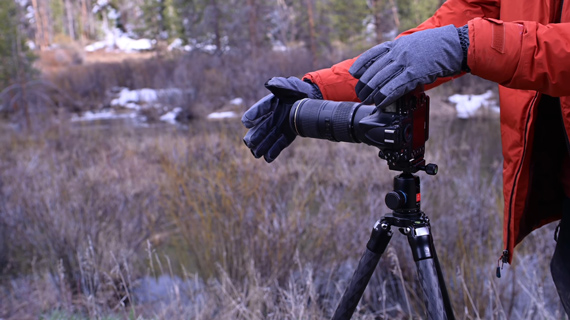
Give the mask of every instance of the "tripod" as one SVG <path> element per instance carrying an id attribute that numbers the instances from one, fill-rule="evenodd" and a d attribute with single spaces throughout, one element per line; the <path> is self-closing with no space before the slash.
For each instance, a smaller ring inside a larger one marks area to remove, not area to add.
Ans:
<path id="1" fill-rule="evenodd" d="M 385 199 L 386 205 L 394 211 L 375 223 L 365 251 L 341 300 L 333 316 L 333 320 L 347 319 L 351 318 L 374 271 L 392 236 L 391 226 L 398 227 L 401 233 L 407 236 L 408 240 L 415 262 L 427 312 L 427 318 L 437 320 L 445 319 L 450 320 L 455 319 L 433 242 L 429 220 L 427 216 L 420 210 L 420 180 L 418 176 L 406 171 L 394 178 L 394 191 L 388 193 Z M 437 166 L 430 164 L 422 168 L 429 174 L 437 174 Z"/>

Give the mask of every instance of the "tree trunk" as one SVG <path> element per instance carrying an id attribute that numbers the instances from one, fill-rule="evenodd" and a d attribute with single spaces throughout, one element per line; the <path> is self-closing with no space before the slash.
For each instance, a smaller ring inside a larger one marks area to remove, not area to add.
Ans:
<path id="1" fill-rule="evenodd" d="M 74 16 L 73 7 L 70 1 L 71 0 L 64 0 L 64 3 L 66 15 L 68 33 L 69 37 L 73 40 L 76 40 L 76 37 L 74 25 Z"/>
<path id="2" fill-rule="evenodd" d="M 247 0 L 247 4 L 249 8 L 249 35 L 251 48 L 253 56 L 257 56 L 258 41 L 257 40 L 257 6 L 255 0 Z"/>
<path id="3" fill-rule="evenodd" d="M 396 28 L 399 29 L 400 25 L 399 17 L 398 13 L 398 9 L 397 5 L 394 0 L 390 0 L 390 3 L 393 16 L 394 22 Z"/>
<path id="4" fill-rule="evenodd" d="M 371 2 L 372 8 L 372 12 L 374 19 L 375 30 L 376 36 L 376 43 L 378 44 L 384 42 L 383 34 L 382 21 L 383 20 L 382 13 L 384 6 L 384 1 L 386 0 L 372 0 Z"/>
<path id="5" fill-rule="evenodd" d="M 45 42 L 46 36 L 43 21 L 44 17 L 43 17 L 39 7 L 38 5 L 38 1 L 36 0 L 32 0 L 32 6 L 34 11 L 36 26 L 36 30 L 35 34 L 36 44 L 40 49 L 42 51 L 46 49 L 46 40 Z"/>
<path id="6" fill-rule="evenodd" d="M 16 31 L 16 53 L 15 59 L 16 66 L 17 80 L 20 85 L 21 94 L 21 98 L 16 102 L 22 109 L 25 117 L 27 129 L 29 133 L 31 129 L 31 121 L 28 107 L 27 94 L 27 82 L 25 69 L 22 65 L 22 60 L 24 57 L 23 51 L 21 46 L 22 42 L 20 31 L 20 26 L 17 26 Z M 18 18 L 18 21 L 21 21 L 21 18 Z"/>
<path id="7" fill-rule="evenodd" d="M 40 6 L 40 12 L 42 24 L 42 32 L 43 46 L 44 48 L 48 48 L 51 42 L 51 35 L 52 29 L 50 23 L 51 23 L 49 18 L 48 17 L 48 13 L 47 9 L 48 3 L 46 3 L 46 0 L 42 0 Z"/>
<path id="8" fill-rule="evenodd" d="M 309 26 L 309 34 L 310 50 L 312 57 L 312 65 L 313 69 L 316 65 L 317 59 L 316 34 L 313 8 L 313 4 L 312 0 L 307 0 L 307 10 Z"/>
<path id="9" fill-rule="evenodd" d="M 221 16 L 220 10 L 217 3 L 217 0 L 211 0 L 211 4 L 213 8 L 213 12 L 214 14 L 213 18 L 214 38 L 214 43 L 216 47 L 216 52 L 221 54 L 222 50 L 221 40 L 220 19 L 221 19 L 220 14 Z"/>
<path id="10" fill-rule="evenodd" d="M 81 19 L 78 27 L 79 37 L 80 40 L 83 45 L 85 44 L 86 32 L 87 27 L 88 29 L 88 20 L 87 7 L 86 0 L 81 0 Z"/>
<path id="11" fill-rule="evenodd" d="M 165 0 L 159 0 L 159 5 L 158 3 L 159 9 L 159 18 L 158 25 L 158 39 L 164 40 L 166 39 L 165 34 L 167 30 L 165 22 L 165 13 L 166 9 Z"/>

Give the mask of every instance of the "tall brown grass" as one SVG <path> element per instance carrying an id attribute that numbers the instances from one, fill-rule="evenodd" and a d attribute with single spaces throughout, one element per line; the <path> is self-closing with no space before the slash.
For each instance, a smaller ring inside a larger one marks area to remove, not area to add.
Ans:
<path id="1" fill-rule="evenodd" d="M 372 147 L 299 138 L 272 165 L 253 158 L 241 140 L 245 130 L 236 119 L 218 122 L 192 121 L 187 127 L 141 126 L 104 122 L 82 125 L 62 121 L 36 134 L 21 135 L 10 126 L 1 127 L 0 186 L 0 319 L 325 319 L 330 317 L 359 259 L 374 222 L 388 212 L 383 202 L 394 176 Z M 535 232 L 518 247 L 513 266 L 506 267 L 500 280 L 493 275 L 502 247 L 501 153 L 498 118 L 455 119 L 441 105 L 455 84 L 432 91 L 432 118 L 426 158 L 440 166 L 438 176 L 422 176 L 422 207 L 431 219 L 436 246 L 457 319 L 561 319 L 565 317 L 547 269 L 554 246 L 552 224 Z M 271 76 L 303 75 L 312 63 L 305 51 L 282 53 L 265 53 L 254 59 L 236 55 L 212 56 L 200 53 L 143 60 L 69 67 L 67 72 L 50 75 L 50 79 L 78 109 L 104 106 L 114 86 L 165 88 L 175 87 L 193 92 L 177 103 L 197 115 L 216 109 L 233 97 L 243 97 L 248 105 L 266 93 L 261 84 Z M 399 319 L 422 318 L 425 312 L 416 277 L 415 266 L 405 237 L 395 234 L 355 314 L 355 319 Z"/>
<path id="2" fill-rule="evenodd" d="M 298 138 L 272 165 L 253 158 L 240 141 L 244 131 L 238 121 L 195 124 L 186 129 L 132 128 L 111 125 L 74 127 L 63 133 L 38 137 L 3 134 L 4 156 L 0 161 L 2 222 L 6 244 L 0 293 L 0 317 L 13 319 L 32 318 L 110 317 L 220 319 L 328 319 L 356 265 L 374 221 L 387 212 L 382 201 L 394 175 L 371 147 Z M 440 165 L 440 173 L 435 177 L 423 176 L 423 208 L 432 220 L 433 234 L 457 317 L 471 319 L 564 318 L 547 267 L 552 248 L 551 227 L 536 232 L 518 248 L 514 265 L 503 271 L 504 279 L 494 279 L 494 268 L 501 249 L 501 162 L 497 119 L 462 121 L 451 118 L 433 121 L 427 159 Z M 415 266 L 404 237 L 395 235 L 367 290 L 356 314 L 357 319 L 423 317 L 423 305 L 415 275 Z M 165 293 L 151 301 L 142 297 L 150 294 L 147 284 L 166 276 L 170 281 Z"/>

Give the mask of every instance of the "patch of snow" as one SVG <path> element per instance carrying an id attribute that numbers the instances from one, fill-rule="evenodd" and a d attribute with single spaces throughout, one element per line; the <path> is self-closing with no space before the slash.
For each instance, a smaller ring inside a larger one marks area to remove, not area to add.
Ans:
<path id="1" fill-rule="evenodd" d="M 123 36 L 116 38 L 115 43 L 116 47 L 120 50 L 126 52 L 139 51 L 148 50 L 152 49 L 153 44 L 153 40 L 147 39 L 133 39 L 126 36 Z"/>
<path id="2" fill-rule="evenodd" d="M 103 49 L 110 51 L 115 50 L 126 52 L 140 51 L 153 49 L 154 40 L 148 39 L 135 39 L 131 38 L 120 30 L 116 28 L 114 30 L 106 32 L 105 40 L 93 43 L 85 47 L 85 51 L 91 52 Z"/>
<path id="3" fill-rule="evenodd" d="M 207 116 L 208 119 L 217 119 L 236 118 L 237 116 L 237 114 L 235 112 L 231 111 L 226 111 L 228 112 L 216 112 L 212 113 Z"/>
<path id="4" fill-rule="evenodd" d="M 178 100 L 182 98 L 185 92 L 178 88 L 158 89 L 151 89 L 147 88 L 135 90 L 131 90 L 127 88 L 121 88 L 121 89 L 117 97 L 110 101 L 110 105 L 114 107 L 123 107 L 131 109 L 140 110 L 145 105 L 154 106 L 158 106 L 158 100 L 160 99 L 164 101 L 173 100 L 171 99 Z"/>
<path id="5" fill-rule="evenodd" d="M 272 51 L 279 52 L 286 52 L 288 49 L 289 48 L 280 41 L 275 41 L 272 45 Z"/>
<path id="6" fill-rule="evenodd" d="M 141 106 L 138 104 L 131 102 L 129 102 L 122 106 L 128 109 L 139 110 L 141 109 Z"/>
<path id="7" fill-rule="evenodd" d="M 173 51 L 175 49 L 181 49 L 182 47 L 183 41 L 179 38 L 177 38 L 173 40 L 171 44 L 167 47 L 168 51 Z"/>
<path id="8" fill-rule="evenodd" d="M 193 50 L 193 47 L 190 45 L 183 45 L 183 40 L 178 38 L 176 39 L 174 39 L 171 44 L 167 47 L 168 51 L 180 50 L 183 51 L 189 52 Z"/>
<path id="9" fill-rule="evenodd" d="M 26 44 L 30 50 L 35 50 L 36 48 L 36 46 L 34 42 L 30 40 L 29 39 L 26 43 Z"/>
<path id="10" fill-rule="evenodd" d="M 244 104 L 244 102 L 243 98 L 238 98 L 240 97 L 236 98 L 235 98 L 229 101 L 231 102 L 228 102 L 232 105 L 240 106 Z"/>
<path id="11" fill-rule="evenodd" d="M 448 98 L 449 101 L 456 104 L 457 117 L 462 119 L 466 119 L 470 117 L 476 113 L 480 108 L 486 108 L 491 110 L 495 112 L 499 112 L 499 109 L 496 104 L 496 100 L 489 100 L 492 98 L 493 94 L 491 90 L 490 90 L 480 95 L 465 95 L 457 94 L 453 95 Z"/>
<path id="12" fill-rule="evenodd" d="M 123 119 L 127 119 L 136 118 L 136 113 L 123 113 L 119 114 L 112 110 L 104 110 L 99 112 L 95 112 L 87 111 L 82 116 L 77 115 L 73 115 L 71 119 L 72 122 L 87 121 L 104 120 Z"/>
<path id="13" fill-rule="evenodd" d="M 163 115 L 159 118 L 162 122 L 163 121 L 174 124 L 176 123 L 176 116 L 183 110 L 180 108 L 176 108 L 171 111 Z"/>
<path id="14" fill-rule="evenodd" d="M 33 7 L 28 5 L 26 8 L 26 12 L 25 17 L 27 20 L 32 21 L 34 19 L 35 15 L 33 8 Z M 24 6 L 23 4 L 22 6 Z"/>
<path id="15" fill-rule="evenodd" d="M 118 11 L 111 7 L 110 7 L 107 15 L 109 19 L 111 19 L 115 20 L 121 17 L 121 15 Z"/>
<path id="16" fill-rule="evenodd" d="M 85 47 L 85 50 L 88 52 L 93 52 L 98 50 L 103 49 L 107 47 L 107 45 L 106 41 L 99 41 L 101 42 L 96 42 Z"/>
<path id="17" fill-rule="evenodd" d="M 98 0 L 96 4 L 93 6 L 92 13 L 96 14 L 97 13 L 109 4 L 108 0 Z"/>

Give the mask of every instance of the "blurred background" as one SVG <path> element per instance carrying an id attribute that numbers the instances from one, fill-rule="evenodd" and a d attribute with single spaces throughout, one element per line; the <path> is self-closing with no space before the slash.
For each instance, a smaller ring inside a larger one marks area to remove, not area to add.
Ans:
<path id="1" fill-rule="evenodd" d="M 249 106 L 268 93 L 262 85 L 272 76 L 298 76 L 349 58 L 426 20 L 444 2 L 438 0 L 2 0 L 0 10 L 0 319 L 329 319 L 359 259 L 374 222 L 388 212 L 383 200 L 394 175 L 372 147 L 298 138 L 272 165 L 253 158 L 241 140 L 246 131 L 238 119 Z M 426 159 L 439 165 L 438 176 L 423 176 L 423 210 L 430 216 L 437 248 L 456 315 L 459 319 L 566 319 L 547 268 L 554 247 L 553 224 L 536 231 L 517 248 L 513 266 L 505 266 L 501 280 L 494 275 L 502 247 L 502 164 L 496 88 L 493 84 L 469 75 L 429 91 L 431 98 L 431 130 Z M 422 319 L 425 311 L 416 278 L 415 266 L 405 236 L 395 236 L 377 269 L 354 319 Z"/>

